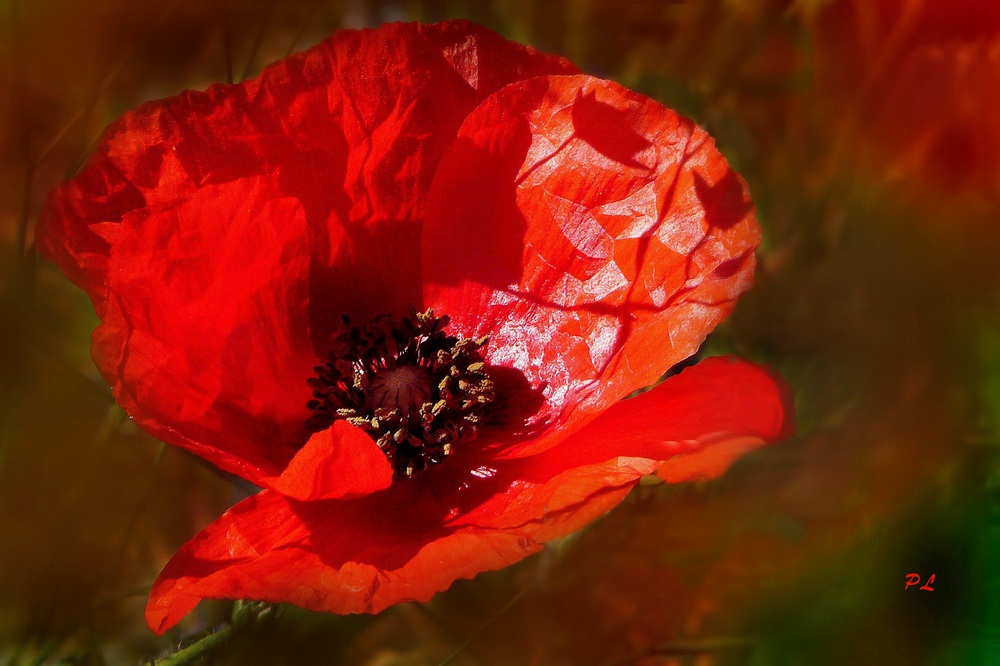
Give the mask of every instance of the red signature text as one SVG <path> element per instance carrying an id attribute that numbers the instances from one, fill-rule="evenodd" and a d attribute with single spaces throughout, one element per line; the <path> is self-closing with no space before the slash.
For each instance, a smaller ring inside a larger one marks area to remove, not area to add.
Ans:
<path id="1" fill-rule="evenodd" d="M 910 573 L 906 575 L 906 582 L 904 588 L 904 590 L 916 585 L 919 585 L 921 581 L 921 576 L 916 573 Z M 917 589 L 924 591 L 933 591 L 932 583 L 935 581 L 935 574 L 931 574 L 924 585 L 921 586 Z"/>

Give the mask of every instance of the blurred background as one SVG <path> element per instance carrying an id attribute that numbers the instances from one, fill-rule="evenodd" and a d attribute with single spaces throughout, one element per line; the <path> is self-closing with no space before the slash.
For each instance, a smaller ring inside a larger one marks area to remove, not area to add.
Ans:
<path id="1" fill-rule="evenodd" d="M 0 362 L 0 664 L 135 664 L 161 656 L 229 618 L 229 603 L 205 603 L 176 629 L 157 639 L 144 625 L 142 611 L 150 583 L 176 548 L 234 502 L 241 491 L 199 460 L 161 445 L 129 423 L 89 359 L 89 336 L 97 321 L 87 298 L 32 250 L 32 228 L 47 190 L 76 171 L 109 121 L 143 101 L 254 75 L 269 62 L 313 45 L 339 27 L 373 26 L 391 20 L 469 17 L 513 39 L 571 58 L 588 73 L 618 81 L 688 115 L 706 128 L 750 186 L 765 233 L 756 285 L 702 353 L 736 353 L 777 367 L 796 390 L 799 430 L 793 439 L 748 456 L 716 482 L 641 486 L 616 510 L 583 531 L 510 568 L 458 582 L 428 603 L 400 605 L 377 616 L 332 616 L 285 607 L 280 616 L 239 632 L 205 663 L 342 664 L 990 664 L 1000 656 L 1000 105 L 1000 3 L 972 0 L 498 0 L 488 1 L 126 0 L 1 0 L 0 10 Z M 934 579 L 932 591 L 906 586 L 909 573 Z"/>

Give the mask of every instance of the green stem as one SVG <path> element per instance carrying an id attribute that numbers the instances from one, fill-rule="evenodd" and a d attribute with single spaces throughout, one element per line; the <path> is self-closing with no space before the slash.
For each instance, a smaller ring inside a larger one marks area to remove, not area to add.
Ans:
<path id="1" fill-rule="evenodd" d="M 197 641 L 191 645 L 161 659 L 151 661 L 149 666 L 177 666 L 190 663 L 229 641 L 237 630 L 242 630 L 280 614 L 280 607 L 266 602 L 243 600 L 236 600 L 233 606 L 230 622 L 222 626 L 214 632 Z"/>
<path id="2" fill-rule="evenodd" d="M 178 666 L 190 663 L 230 640 L 235 632 L 232 625 L 226 624 L 214 632 L 197 641 L 193 644 L 163 658 L 151 661 L 149 666 Z"/>

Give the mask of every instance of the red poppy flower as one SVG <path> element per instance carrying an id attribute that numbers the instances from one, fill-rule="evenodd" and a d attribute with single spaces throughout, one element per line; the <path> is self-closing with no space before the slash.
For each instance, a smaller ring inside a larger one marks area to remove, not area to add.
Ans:
<path id="1" fill-rule="evenodd" d="M 749 286 L 759 234 L 745 186 L 701 129 L 668 109 L 612 83 L 576 73 L 573 65 L 458 20 L 430 26 L 396 24 L 374 31 L 341 31 L 319 46 L 268 67 L 258 79 L 145 104 L 112 124 L 85 169 L 51 195 L 38 232 L 38 247 L 90 295 L 102 322 L 94 335 L 94 358 L 122 405 L 145 430 L 265 489 L 234 507 L 183 547 L 165 567 L 151 593 L 146 619 L 157 633 L 171 627 L 202 598 L 248 598 L 336 612 L 375 612 L 404 600 L 425 600 L 455 580 L 515 562 L 616 506 L 643 475 L 656 473 L 672 481 L 715 476 L 739 453 L 783 434 L 789 413 L 783 385 L 765 369 L 733 359 L 709 359 L 626 401 L 694 351 Z"/>

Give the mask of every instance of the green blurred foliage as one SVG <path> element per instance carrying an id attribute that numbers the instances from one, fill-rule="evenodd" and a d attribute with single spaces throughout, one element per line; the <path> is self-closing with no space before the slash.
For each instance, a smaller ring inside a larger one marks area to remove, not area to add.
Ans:
<path id="1" fill-rule="evenodd" d="M 291 608 L 246 630 L 214 654 L 214 663 L 475 664 L 695 664 L 990 663 L 1000 644 L 1000 339 L 997 206 L 1000 172 L 988 147 L 961 145 L 962 135 L 1000 137 L 1000 121 L 966 111 L 990 100 L 970 85 L 970 70 L 990 84 L 1000 18 L 988 3 L 896 0 L 744 0 L 372 1 L 175 0 L 152 4 L 107 0 L 8 0 L 0 4 L 0 129 L 0 332 L 0 635 L 0 663 L 132 663 L 160 655 L 228 618 L 228 603 L 207 603 L 161 640 L 146 630 L 141 613 L 149 583 L 172 552 L 244 492 L 194 459 L 153 442 L 120 412 L 88 357 L 95 317 L 85 297 L 31 250 L 31 227 L 48 189 L 78 168 L 108 121 L 144 100 L 252 75 L 270 61 L 315 43 L 335 29 L 407 17 L 428 21 L 465 15 L 520 41 L 569 56 L 589 73 L 617 80 L 689 115 L 706 127 L 751 187 L 765 232 L 756 287 L 705 347 L 771 363 L 793 384 L 798 404 L 799 435 L 742 460 L 722 480 L 681 486 L 643 485 L 612 515 L 512 568 L 460 582 L 427 604 L 398 606 L 378 616 L 335 617 Z M 927 62 L 943 64 L 924 98 L 913 98 L 914 77 Z M 935 576 L 934 592 L 904 587 L 910 572 Z M 970 53 L 986 68 L 969 70 Z"/>

